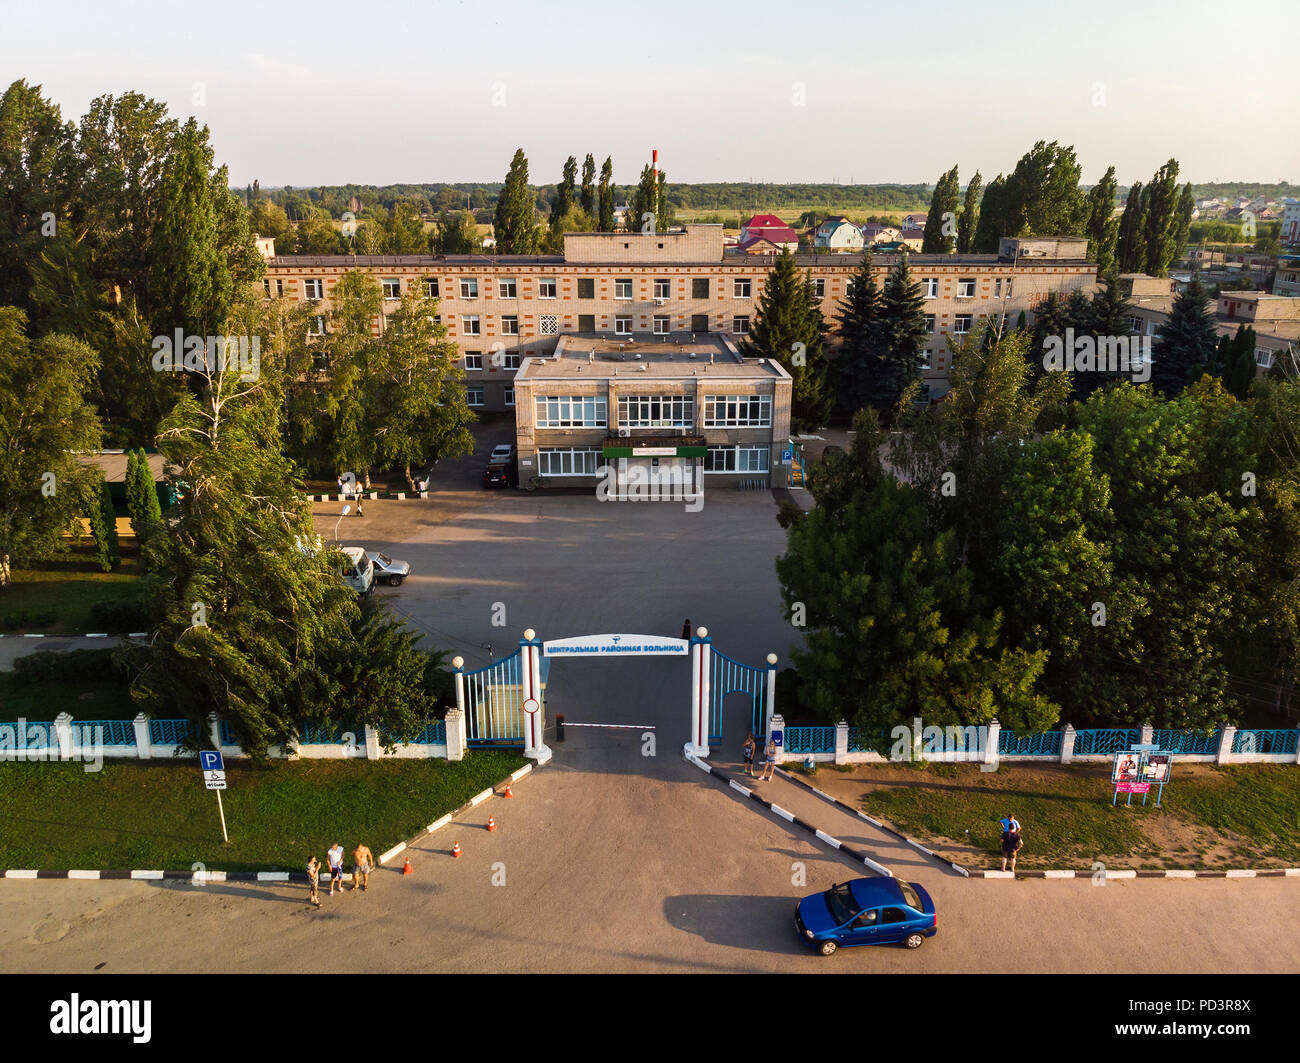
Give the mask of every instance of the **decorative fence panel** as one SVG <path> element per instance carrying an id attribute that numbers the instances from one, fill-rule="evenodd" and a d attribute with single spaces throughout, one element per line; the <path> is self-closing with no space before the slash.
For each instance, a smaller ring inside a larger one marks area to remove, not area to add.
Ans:
<path id="1" fill-rule="evenodd" d="M 150 719 L 148 723 L 149 736 L 151 744 L 170 746 L 180 746 L 186 742 L 190 734 L 190 721 L 183 719 L 162 720 Z"/>
<path id="2" fill-rule="evenodd" d="M 93 742 L 96 727 L 103 727 L 103 746 L 134 747 L 136 743 L 134 724 L 132 720 L 92 721 L 78 721 L 74 724 L 82 736 L 90 736 Z"/>
<path id="3" fill-rule="evenodd" d="M 517 650 L 509 656 L 479 669 L 463 673 L 467 742 L 471 745 L 524 745 L 523 728 L 524 724 L 522 675 L 523 661 L 522 650 Z"/>
<path id="4" fill-rule="evenodd" d="M 1237 731 L 1234 735 L 1232 753 L 1237 754 L 1295 754 L 1300 733 L 1297 729 L 1249 729 Z"/>
<path id="5" fill-rule="evenodd" d="M 710 654 L 712 662 L 710 681 L 711 703 L 709 741 L 720 741 L 722 737 L 722 718 L 724 701 L 728 695 L 739 693 L 751 698 L 751 726 L 753 733 L 761 739 L 765 733 L 768 716 L 767 695 L 767 668 L 750 666 L 728 657 L 714 648 Z"/>
<path id="6" fill-rule="evenodd" d="M 1222 736 L 1221 730 L 1217 729 L 1209 733 L 1191 730 L 1163 729 L 1154 729 L 1152 741 L 1160 750 L 1183 754 L 1212 755 L 1217 754 Z"/>
<path id="7" fill-rule="evenodd" d="M 848 743 L 847 752 L 852 753 L 875 752 L 887 753 L 889 746 L 889 729 L 885 728 L 874 729 L 852 726 L 848 727 Z"/>
<path id="8" fill-rule="evenodd" d="M 1086 729 L 1076 731 L 1074 756 L 1091 755 L 1107 755 L 1127 749 L 1141 741 L 1141 728 L 1121 729 Z"/>
<path id="9" fill-rule="evenodd" d="M 364 728 L 360 726 L 351 726 L 334 722 L 320 724 L 304 722 L 299 727 L 299 745 L 334 744 L 344 744 L 343 734 L 348 733 L 353 734 L 354 745 L 359 746 L 364 745 Z"/>
<path id="10" fill-rule="evenodd" d="M 835 753 L 835 727 L 788 727 L 784 728 L 784 748 L 786 752 L 806 754 L 811 753 Z"/>
<path id="11" fill-rule="evenodd" d="M 1059 757 L 1061 753 L 1063 731 L 1018 734 L 1007 730 L 1000 730 L 998 738 L 998 754 L 1013 756 L 1044 756 Z"/>

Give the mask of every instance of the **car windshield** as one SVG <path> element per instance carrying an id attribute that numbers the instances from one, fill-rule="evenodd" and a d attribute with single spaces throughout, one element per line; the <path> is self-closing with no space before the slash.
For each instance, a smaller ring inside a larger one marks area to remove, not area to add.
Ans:
<path id="1" fill-rule="evenodd" d="M 386 567 L 391 567 L 393 563 L 392 559 L 384 553 L 377 553 L 375 556 L 382 565 Z"/>
<path id="2" fill-rule="evenodd" d="M 828 908 L 836 925 L 840 925 L 847 922 L 857 914 L 858 910 L 853 900 L 849 884 L 845 883 L 833 887 L 824 894 Z"/>
<path id="3" fill-rule="evenodd" d="M 898 882 L 906 903 L 917 911 L 922 911 L 923 907 L 918 895 L 911 885 L 905 882 Z"/>

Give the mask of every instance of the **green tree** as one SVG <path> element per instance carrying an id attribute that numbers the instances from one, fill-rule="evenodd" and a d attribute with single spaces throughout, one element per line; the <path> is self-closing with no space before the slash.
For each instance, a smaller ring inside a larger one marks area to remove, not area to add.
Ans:
<path id="1" fill-rule="evenodd" d="M 1168 318 L 1158 329 L 1153 348 L 1152 384 L 1165 395 L 1174 395 L 1181 391 L 1214 360 L 1217 347 L 1217 336 L 1209 300 L 1198 278 L 1193 277 L 1186 289 L 1175 296 Z"/>
<path id="2" fill-rule="evenodd" d="M 1115 176 L 1115 169 L 1112 165 L 1106 172 L 1102 179 L 1087 195 L 1088 218 L 1086 232 L 1089 242 L 1089 257 L 1098 263 L 1098 276 L 1107 276 L 1114 268 L 1120 221 L 1114 215 L 1114 206 L 1118 188 Z"/>
<path id="3" fill-rule="evenodd" d="M 959 200 L 959 185 L 958 168 L 955 166 L 940 177 L 936 184 L 927 215 L 923 235 L 922 254 L 951 254 L 955 248 L 957 232 L 957 216 Z"/>
<path id="4" fill-rule="evenodd" d="M 115 514 L 108 487 L 101 474 L 85 495 L 85 504 L 91 537 L 95 552 L 95 560 L 102 572 L 109 573 L 120 564 L 120 553 L 116 527 Z"/>
<path id="5" fill-rule="evenodd" d="M 957 231 L 957 253 L 966 254 L 973 251 L 975 235 L 978 222 L 982 185 L 982 174 L 977 170 L 966 189 Z"/>
<path id="6" fill-rule="evenodd" d="M 472 212 L 468 211 L 453 213 L 443 210 L 440 215 L 432 237 L 434 253 L 460 255 L 476 253 L 481 250 L 477 228 Z"/>
<path id="7" fill-rule="evenodd" d="M 615 195 L 612 180 L 612 159 L 608 156 L 602 165 L 599 182 L 598 193 L 599 201 L 598 232 L 614 232 L 614 225 Z"/>
<path id="8" fill-rule="evenodd" d="M 15 308 L 0 308 L 0 451 L 6 459 L 0 463 L 0 593 L 11 585 L 11 565 L 24 565 L 57 555 L 66 549 L 65 533 L 76 533 L 85 498 L 94 480 L 74 455 L 97 450 L 101 443 L 100 425 L 94 407 L 87 401 L 99 365 L 96 353 L 84 342 L 56 334 L 31 342 L 25 334 L 26 316 Z"/>
<path id="9" fill-rule="evenodd" d="M 998 253 L 1001 238 L 1017 234 L 1010 231 L 1010 222 L 1007 215 L 1007 191 L 1005 179 L 1000 173 L 986 188 L 981 200 L 979 214 L 972 239 L 972 250 L 977 253 Z"/>
<path id="10" fill-rule="evenodd" d="M 1230 393 L 1240 400 L 1245 400 L 1250 397 L 1251 389 L 1256 377 L 1256 350 L 1257 336 L 1252 326 L 1241 325 L 1231 340 L 1220 367 L 1225 386 Z"/>
<path id="11" fill-rule="evenodd" d="M 144 448 L 128 451 L 128 461 L 126 473 L 126 502 L 133 532 L 137 543 L 143 543 L 162 523 L 161 509 L 152 472 Z"/>
<path id="12" fill-rule="evenodd" d="M 879 355 L 876 372 L 873 376 L 872 405 L 877 409 L 888 413 L 893 411 L 904 395 L 919 377 L 922 351 L 928 332 L 921 284 L 913 280 L 906 253 L 888 275 L 882 289 L 879 308 Z"/>
<path id="13" fill-rule="evenodd" d="M 502 254 L 533 254 L 538 250 L 539 239 L 534 200 L 528 185 L 528 162 L 521 147 L 515 153 L 498 200 L 494 220 L 494 231 L 497 253 Z"/>
<path id="14" fill-rule="evenodd" d="M 1005 213 L 1008 229 L 1007 235 L 1026 236 L 1083 235 L 1087 218 L 1087 204 L 1079 184 L 1081 172 L 1073 147 L 1062 147 L 1054 141 L 1050 143 L 1039 141 L 1019 161 L 1006 183 Z"/>
<path id="15" fill-rule="evenodd" d="M 1139 273 L 1144 270 L 1147 258 L 1146 240 L 1147 220 L 1146 196 L 1141 182 L 1135 182 L 1130 189 L 1120 221 L 1117 237 L 1117 252 L 1118 268 L 1121 273 Z"/>
<path id="16" fill-rule="evenodd" d="M 665 192 L 666 186 L 664 174 L 660 174 L 657 182 L 652 167 L 648 164 L 643 167 L 639 183 L 632 193 L 627 222 L 629 232 L 655 233 L 665 231 L 671 220 Z"/>
<path id="17" fill-rule="evenodd" d="M 562 180 L 557 189 L 556 197 L 552 203 L 550 217 L 552 228 L 559 219 L 572 208 L 576 192 L 577 172 L 577 159 L 573 156 L 569 156 L 563 165 Z"/>
<path id="18" fill-rule="evenodd" d="M 880 369 L 881 329 L 880 316 L 880 291 L 872 275 L 870 248 L 864 251 L 858 272 L 849 280 L 845 299 L 838 307 L 840 314 L 840 346 L 833 364 L 837 381 L 836 400 L 843 409 L 853 413 L 869 404 L 880 389 L 877 379 Z"/>
<path id="19" fill-rule="evenodd" d="M 740 346 L 745 356 L 772 358 L 787 369 L 793 378 L 791 418 L 797 432 L 823 427 L 829 415 L 832 399 L 828 392 L 823 351 L 824 322 L 811 280 L 800 276 L 793 255 L 785 248 L 767 278 L 752 331 Z"/>
<path id="20" fill-rule="evenodd" d="M 1179 163 L 1171 158 L 1156 173 L 1144 190 L 1146 198 L 1146 226 L 1144 236 L 1145 256 L 1144 271 L 1153 277 L 1165 275 L 1179 248 L 1178 241 L 1182 224 L 1179 211 L 1180 191 L 1177 182 Z"/>
<path id="21" fill-rule="evenodd" d="M 331 297 L 328 335 L 326 342 L 329 376 L 323 404 L 330 428 L 325 449 L 336 471 L 351 471 L 368 485 L 370 471 L 378 458 L 378 441 L 369 429 L 368 387 L 371 370 L 379 345 L 372 332 L 374 322 L 382 316 L 382 293 L 374 278 L 360 271 L 349 271 L 341 277 Z"/>
<path id="22" fill-rule="evenodd" d="M 589 216 L 594 218 L 597 214 L 597 195 L 595 183 L 595 166 L 593 154 L 588 153 L 583 162 L 581 178 L 580 205 L 582 210 Z"/>

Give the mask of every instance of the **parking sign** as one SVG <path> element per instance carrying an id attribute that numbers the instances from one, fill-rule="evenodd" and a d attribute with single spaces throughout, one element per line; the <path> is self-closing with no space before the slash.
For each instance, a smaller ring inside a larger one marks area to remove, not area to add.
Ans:
<path id="1" fill-rule="evenodd" d="M 219 751 L 200 751 L 199 755 L 201 768 L 204 772 L 213 771 L 224 771 L 224 765 L 222 753 Z"/>

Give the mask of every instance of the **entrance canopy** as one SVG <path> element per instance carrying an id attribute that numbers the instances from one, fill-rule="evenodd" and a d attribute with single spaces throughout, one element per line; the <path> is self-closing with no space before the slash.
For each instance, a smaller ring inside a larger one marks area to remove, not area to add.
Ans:
<path id="1" fill-rule="evenodd" d="M 689 653 L 689 641 L 677 638 L 638 634 L 594 634 L 542 642 L 543 654 L 548 657 L 555 656 L 685 656 Z"/>

